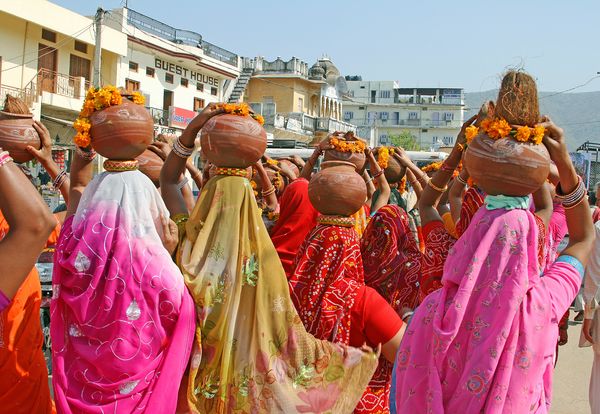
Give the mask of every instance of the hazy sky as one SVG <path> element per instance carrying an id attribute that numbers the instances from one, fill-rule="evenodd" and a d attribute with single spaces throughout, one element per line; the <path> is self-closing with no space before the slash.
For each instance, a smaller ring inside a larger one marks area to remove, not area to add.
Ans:
<path id="1" fill-rule="evenodd" d="M 208 41 L 243 56 L 261 55 L 270 60 L 280 56 L 285 60 L 295 56 L 311 64 L 324 54 L 328 55 L 344 75 L 362 75 L 364 80 L 398 80 L 403 87 L 462 87 L 471 93 L 496 88 L 501 74 L 506 67 L 522 67 L 535 76 L 541 91 L 561 91 L 585 83 L 600 71 L 600 1 L 596 0 L 378 0 L 304 0 L 300 1 L 238 0 L 221 1 L 191 0 L 129 0 L 128 7 L 177 28 L 197 31 Z M 108 9 L 120 7 L 125 0 L 51 0 L 56 3 L 83 14 L 92 15 L 98 6 Z M 576 92 L 600 90 L 600 76 Z"/>

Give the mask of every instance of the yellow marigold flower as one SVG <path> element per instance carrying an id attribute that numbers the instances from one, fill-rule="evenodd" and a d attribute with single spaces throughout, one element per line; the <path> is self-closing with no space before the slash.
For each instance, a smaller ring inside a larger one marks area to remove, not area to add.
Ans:
<path id="1" fill-rule="evenodd" d="M 431 163 L 421 168 L 422 171 L 426 173 L 431 172 L 435 172 L 439 170 L 441 168 L 442 162 L 433 162 L 435 163 Z"/>
<path id="2" fill-rule="evenodd" d="M 465 131 L 465 136 L 468 143 L 470 143 L 477 135 L 479 131 L 479 130 L 476 126 L 472 125 L 468 127 L 467 127 Z"/>
<path id="3" fill-rule="evenodd" d="M 270 159 L 267 159 L 267 163 L 270 165 L 277 165 L 280 163 L 276 160 L 272 159 L 268 158 Z"/>
<path id="4" fill-rule="evenodd" d="M 77 146 L 85 148 L 89 146 L 91 141 L 89 134 L 85 134 L 77 133 L 74 138 L 74 141 Z"/>
<path id="5" fill-rule="evenodd" d="M 96 90 L 94 87 L 90 87 L 87 92 L 86 95 L 86 100 L 93 100 L 95 96 Z"/>
<path id="6" fill-rule="evenodd" d="M 136 104 L 140 105 L 144 105 L 145 103 L 145 98 L 142 94 L 138 92 L 134 92 L 132 96 L 132 101 Z"/>
<path id="7" fill-rule="evenodd" d="M 546 132 L 545 128 L 539 125 L 533 128 L 533 142 L 536 144 L 540 144 Z"/>
<path id="8" fill-rule="evenodd" d="M 480 125 L 482 130 L 487 133 L 492 123 L 492 120 L 489 118 L 487 118 L 483 120 Z"/>
<path id="9" fill-rule="evenodd" d="M 255 191 L 257 187 L 257 183 L 253 180 L 250 181 L 251 186 Z"/>
<path id="10" fill-rule="evenodd" d="M 531 135 L 531 131 L 529 127 L 527 126 L 520 126 L 522 127 L 518 127 L 515 135 L 515 139 L 518 141 L 523 142 L 527 142 L 529 139 Z"/>
<path id="11" fill-rule="evenodd" d="M 87 133 L 91 130 L 91 125 L 88 119 L 86 118 L 77 118 L 73 124 L 74 129 L 83 134 L 83 133 Z"/>
<path id="12" fill-rule="evenodd" d="M 253 117 L 260 125 L 264 125 L 265 121 L 263 116 L 259 115 L 254 115 Z"/>
<path id="13" fill-rule="evenodd" d="M 378 165 L 383 169 L 387 168 L 389 163 L 389 149 L 385 146 L 379 149 L 377 156 L 378 154 L 377 161 Z"/>
<path id="14" fill-rule="evenodd" d="M 510 133 L 512 129 L 510 125 L 506 120 L 502 119 L 498 119 L 493 121 L 488 129 L 488 136 L 494 139 L 503 138 L 507 137 Z"/>
<path id="15" fill-rule="evenodd" d="M 406 176 L 404 176 L 400 182 L 398 186 L 398 191 L 401 195 L 405 193 L 406 191 Z"/>

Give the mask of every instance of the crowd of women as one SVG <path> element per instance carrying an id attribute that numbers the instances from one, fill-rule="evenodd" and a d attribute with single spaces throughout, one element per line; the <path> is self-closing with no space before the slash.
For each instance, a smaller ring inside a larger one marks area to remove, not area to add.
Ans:
<path id="1" fill-rule="evenodd" d="M 172 413 L 176 412 L 215 413 L 297 412 L 306 413 L 546 413 L 551 405 L 553 369 L 565 329 L 566 313 L 579 290 L 594 238 L 594 225 L 584 186 L 569 157 L 563 131 L 547 117 L 538 119 L 552 163 L 547 181 L 530 195 L 485 194 L 461 164 L 473 129 L 483 121 L 476 116 L 465 122 L 446 161 L 420 170 L 400 147 L 389 155 L 407 171 L 405 179 L 388 183 L 381 160 L 366 148 L 368 198 L 353 216 L 320 215 L 311 202 L 308 188 L 320 155 L 333 148 L 330 139 L 319 144 L 309 159 L 272 160 L 265 157 L 249 169 L 217 167 L 206 161 L 203 171 L 194 170 L 193 178 L 202 188 L 198 199 L 190 201 L 189 190 L 182 181 L 199 132 L 210 119 L 223 113 L 223 105 L 209 104 L 171 145 L 157 142 L 150 148 L 164 159 L 159 189 L 138 170 L 136 160 L 105 163 L 106 172 L 92 177 L 94 149 L 77 147 L 68 178 L 52 163 L 49 134 L 41 124 L 35 124 L 43 144 L 41 150 L 29 149 L 50 173 L 68 205 L 64 217 L 53 216 L 8 152 L 0 152 L 0 259 L 3 264 L 0 281 L 0 412 L 29 413 Z M 48 239 L 56 244 L 51 313 L 53 399 L 50 394 L 39 323 L 40 284 L 33 265 Z M 592 324 L 598 264 L 591 261 L 584 336 L 591 343 L 598 342 Z M 557 248 L 568 231 L 570 244 L 560 253 Z"/>

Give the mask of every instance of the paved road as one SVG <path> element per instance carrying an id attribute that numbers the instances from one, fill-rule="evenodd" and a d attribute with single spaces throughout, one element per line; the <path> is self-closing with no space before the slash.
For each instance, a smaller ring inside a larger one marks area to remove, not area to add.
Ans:
<path id="1" fill-rule="evenodd" d="M 590 411 L 588 400 L 589 379 L 593 358 L 593 352 L 591 348 L 579 348 L 578 345 L 581 328 L 581 324 L 574 324 L 570 321 L 569 334 L 569 341 L 567 345 L 560 347 L 558 363 L 554 373 L 553 402 L 551 412 L 553 414 L 588 414 Z M 573 318 L 573 311 L 571 315 Z"/>

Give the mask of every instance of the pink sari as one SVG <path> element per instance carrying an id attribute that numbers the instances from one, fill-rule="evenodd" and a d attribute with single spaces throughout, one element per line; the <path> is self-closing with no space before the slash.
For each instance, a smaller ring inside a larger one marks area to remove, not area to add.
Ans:
<path id="1" fill-rule="evenodd" d="M 540 279 L 538 267 L 538 227 L 532 214 L 524 209 L 488 211 L 484 206 L 478 211 L 464 234 L 453 247 L 445 264 L 442 288 L 428 296 L 417 310 L 405 335 L 396 360 L 395 408 L 400 413 L 546 413 L 550 404 L 554 353 L 557 336 L 557 323 L 579 290 L 580 276 L 573 265 L 559 261 Z"/>
<path id="2" fill-rule="evenodd" d="M 168 213 L 157 191 L 150 180 L 137 171 L 120 173 L 105 173 L 95 178 L 86 188 L 76 214 L 65 221 L 56 251 L 54 272 L 51 329 L 53 356 L 53 384 L 57 410 L 62 413 L 124 413 L 141 412 L 174 413 L 176 408 L 179 386 L 188 363 L 195 327 L 194 303 L 184 284 L 183 277 L 162 244 L 162 228 L 159 217 Z"/>

